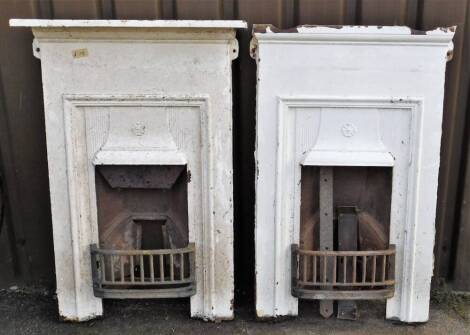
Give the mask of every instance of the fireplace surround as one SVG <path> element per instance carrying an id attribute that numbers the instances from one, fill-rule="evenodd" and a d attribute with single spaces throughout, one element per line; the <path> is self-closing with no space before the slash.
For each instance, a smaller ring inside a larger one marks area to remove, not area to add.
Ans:
<path id="1" fill-rule="evenodd" d="M 305 26 L 284 30 L 267 25 L 256 25 L 250 49 L 257 64 L 256 208 L 255 217 L 256 280 L 256 312 L 259 319 L 298 314 L 298 298 L 320 299 L 320 310 L 323 316 L 331 316 L 334 300 L 373 298 L 387 299 L 386 318 L 408 322 L 422 322 L 428 320 L 430 288 L 433 265 L 434 228 L 443 106 L 445 66 L 452 53 L 452 38 L 456 27 L 420 32 L 406 27 L 342 26 L 335 27 Z M 381 221 L 386 242 L 379 248 L 357 250 L 357 244 L 365 241 L 361 226 L 368 217 L 370 222 Z M 392 179 L 389 188 L 383 180 L 384 190 L 374 193 L 362 171 L 388 169 Z M 373 199 L 379 199 L 390 211 L 379 213 Z M 364 286 L 358 290 L 351 290 L 352 285 Z M 357 227 L 348 231 L 348 223 Z M 361 235 L 358 239 L 343 237 Z M 352 187 L 341 187 L 349 182 Z M 364 191 L 365 197 L 357 196 Z"/>
<path id="2" fill-rule="evenodd" d="M 33 53 L 41 60 L 43 84 L 57 290 L 60 316 L 68 320 L 83 321 L 102 315 L 102 298 L 191 297 L 191 316 L 208 320 L 233 319 L 233 239 L 231 62 L 239 55 L 235 29 L 247 27 L 244 21 L 200 21 L 66 20 L 32 20 L 12 19 L 10 25 L 16 27 L 32 27 L 34 36 Z"/>

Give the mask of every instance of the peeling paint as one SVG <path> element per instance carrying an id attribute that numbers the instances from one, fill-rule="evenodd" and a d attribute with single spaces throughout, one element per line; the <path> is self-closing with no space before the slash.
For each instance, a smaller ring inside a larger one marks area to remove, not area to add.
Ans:
<path id="1" fill-rule="evenodd" d="M 419 30 L 404 26 L 371 26 L 363 25 L 365 26 L 349 25 L 301 25 L 286 29 L 279 28 L 270 24 L 255 24 L 252 31 L 253 35 L 258 34 L 294 34 L 298 33 L 303 34 L 320 34 L 327 33 L 326 29 L 344 30 L 347 33 L 355 32 L 360 33 L 370 34 L 374 32 L 374 30 L 382 30 L 387 32 L 385 33 L 400 35 L 430 35 L 455 33 L 456 29 L 456 26 L 444 27 L 439 27 L 433 30 L 426 31 L 422 30 Z"/>
<path id="2" fill-rule="evenodd" d="M 426 35 L 426 31 L 414 29 L 412 28 L 410 28 L 411 35 Z"/>

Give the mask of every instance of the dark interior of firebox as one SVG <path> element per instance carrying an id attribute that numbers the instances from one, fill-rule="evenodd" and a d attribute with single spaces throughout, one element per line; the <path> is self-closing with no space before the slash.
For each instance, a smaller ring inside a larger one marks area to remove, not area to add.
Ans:
<path id="1" fill-rule="evenodd" d="M 299 298 L 312 299 L 320 299 L 319 308 L 321 316 L 328 318 L 333 314 L 336 300 L 337 317 L 341 319 L 357 320 L 359 313 L 355 300 L 386 299 L 394 295 L 394 246 L 389 244 L 392 185 L 392 168 L 384 167 L 310 167 L 302 167 L 301 176 L 301 219 L 299 245 L 293 248 L 293 294 Z"/>
<path id="2" fill-rule="evenodd" d="M 386 167 L 332 167 L 333 200 L 334 218 L 333 222 L 334 240 L 334 249 L 338 251 L 338 224 L 337 215 L 339 209 L 355 208 L 357 216 L 357 250 L 383 250 L 388 248 L 389 236 L 392 182 L 392 168 Z M 303 166 L 301 174 L 301 219 L 299 248 L 310 250 L 319 250 L 320 241 L 319 226 L 320 204 L 319 175 L 320 167 L 314 166 Z"/>
<path id="3" fill-rule="evenodd" d="M 104 165 L 96 167 L 96 187 L 99 241 L 99 248 L 109 250 L 153 250 L 186 248 L 188 244 L 188 228 L 187 171 L 186 166 L 154 165 Z M 106 274 L 111 274 L 116 282 L 123 281 L 128 282 L 130 278 L 137 283 L 142 282 L 159 280 L 161 272 L 174 278 L 189 278 L 189 255 L 181 253 L 176 255 L 153 255 L 151 261 L 148 255 L 142 257 L 138 255 L 125 257 L 125 261 L 122 265 L 122 256 L 106 262 Z M 182 266 L 183 262 L 187 267 Z"/>

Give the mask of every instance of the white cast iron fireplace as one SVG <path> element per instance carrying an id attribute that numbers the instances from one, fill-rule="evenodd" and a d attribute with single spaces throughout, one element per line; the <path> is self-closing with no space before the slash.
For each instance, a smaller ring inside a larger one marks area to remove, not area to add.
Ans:
<path id="1" fill-rule="evenodd" d="M 239 55 L 235 29 L 247 27 L 243 21 L 145 21 L 11 20 L 12 27 L 33 27 L 35 56 L 41 59 L 43 84 L 59 313 L 65 319 L 83 321 L 103 314 L 101 298 L 146 298 L 191 297 L 191 316 L 210 320 L 233 319 L 233 239 L 231 62 Z"/>
<path id="2" fill-rule="evenodd" d="M 451 54 L 454 28 L 417 32 L 405 27 L 323 27 L 304 26 L 284 31 L 271 26 L 254 27 L 251 51 L 258 65 L 256 163 L 256 309 L 258 317 L 264 318 L 298 314 L 298 298 L 319 299 L 322 315 L 331 316 L 332 300 L 387 299 L 387 318 L 410 322 L 422 322 L 428 319 L 430 285 L 433 266 L 434 227 L 443 105 L 443 94 L 446 62 Z"/>

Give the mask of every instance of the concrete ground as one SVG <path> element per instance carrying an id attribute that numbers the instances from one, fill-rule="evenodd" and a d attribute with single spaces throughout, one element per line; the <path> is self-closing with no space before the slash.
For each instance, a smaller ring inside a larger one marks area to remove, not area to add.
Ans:
<path id="1" fill-rule="evenodd" d="M 409 325 L 384 320 L 385 304 L 378 302 L 360 303 L 361 317 L 359 321 L 347 321 L 335 319 L 323 320 L 318 314 L 318 304 L 310 302 L 301 303 L 299 309 L 299 317 L 275 321 L 256 321 L 252 310 L 248 308 L 240 308 L 236 310 L 236 320 L 219 323 L 212 323 L 189 319 L 189 303 L 185 300 L 166 301 L 144 300 L 105 301 L 105 316 L 101 319 L 78 324 L 59 321 L 57 313 L 57 301 L 53 295 L 39 290 L 28 290 L 16 289 L 12 290 L 0 290 L 0 334 L 45 334 L 49 335 L 58 334 L 98 334 L 102 335 L 113 334 L 201 334 L 205 335 L 218 334 L 366 334 L 424 334 L 428 335 L 441 334 L 451 335 L 470 334 L 470 298 L 463 299 L 447 293 L 439 293 L 433 298 L 429 323 Z"/>

